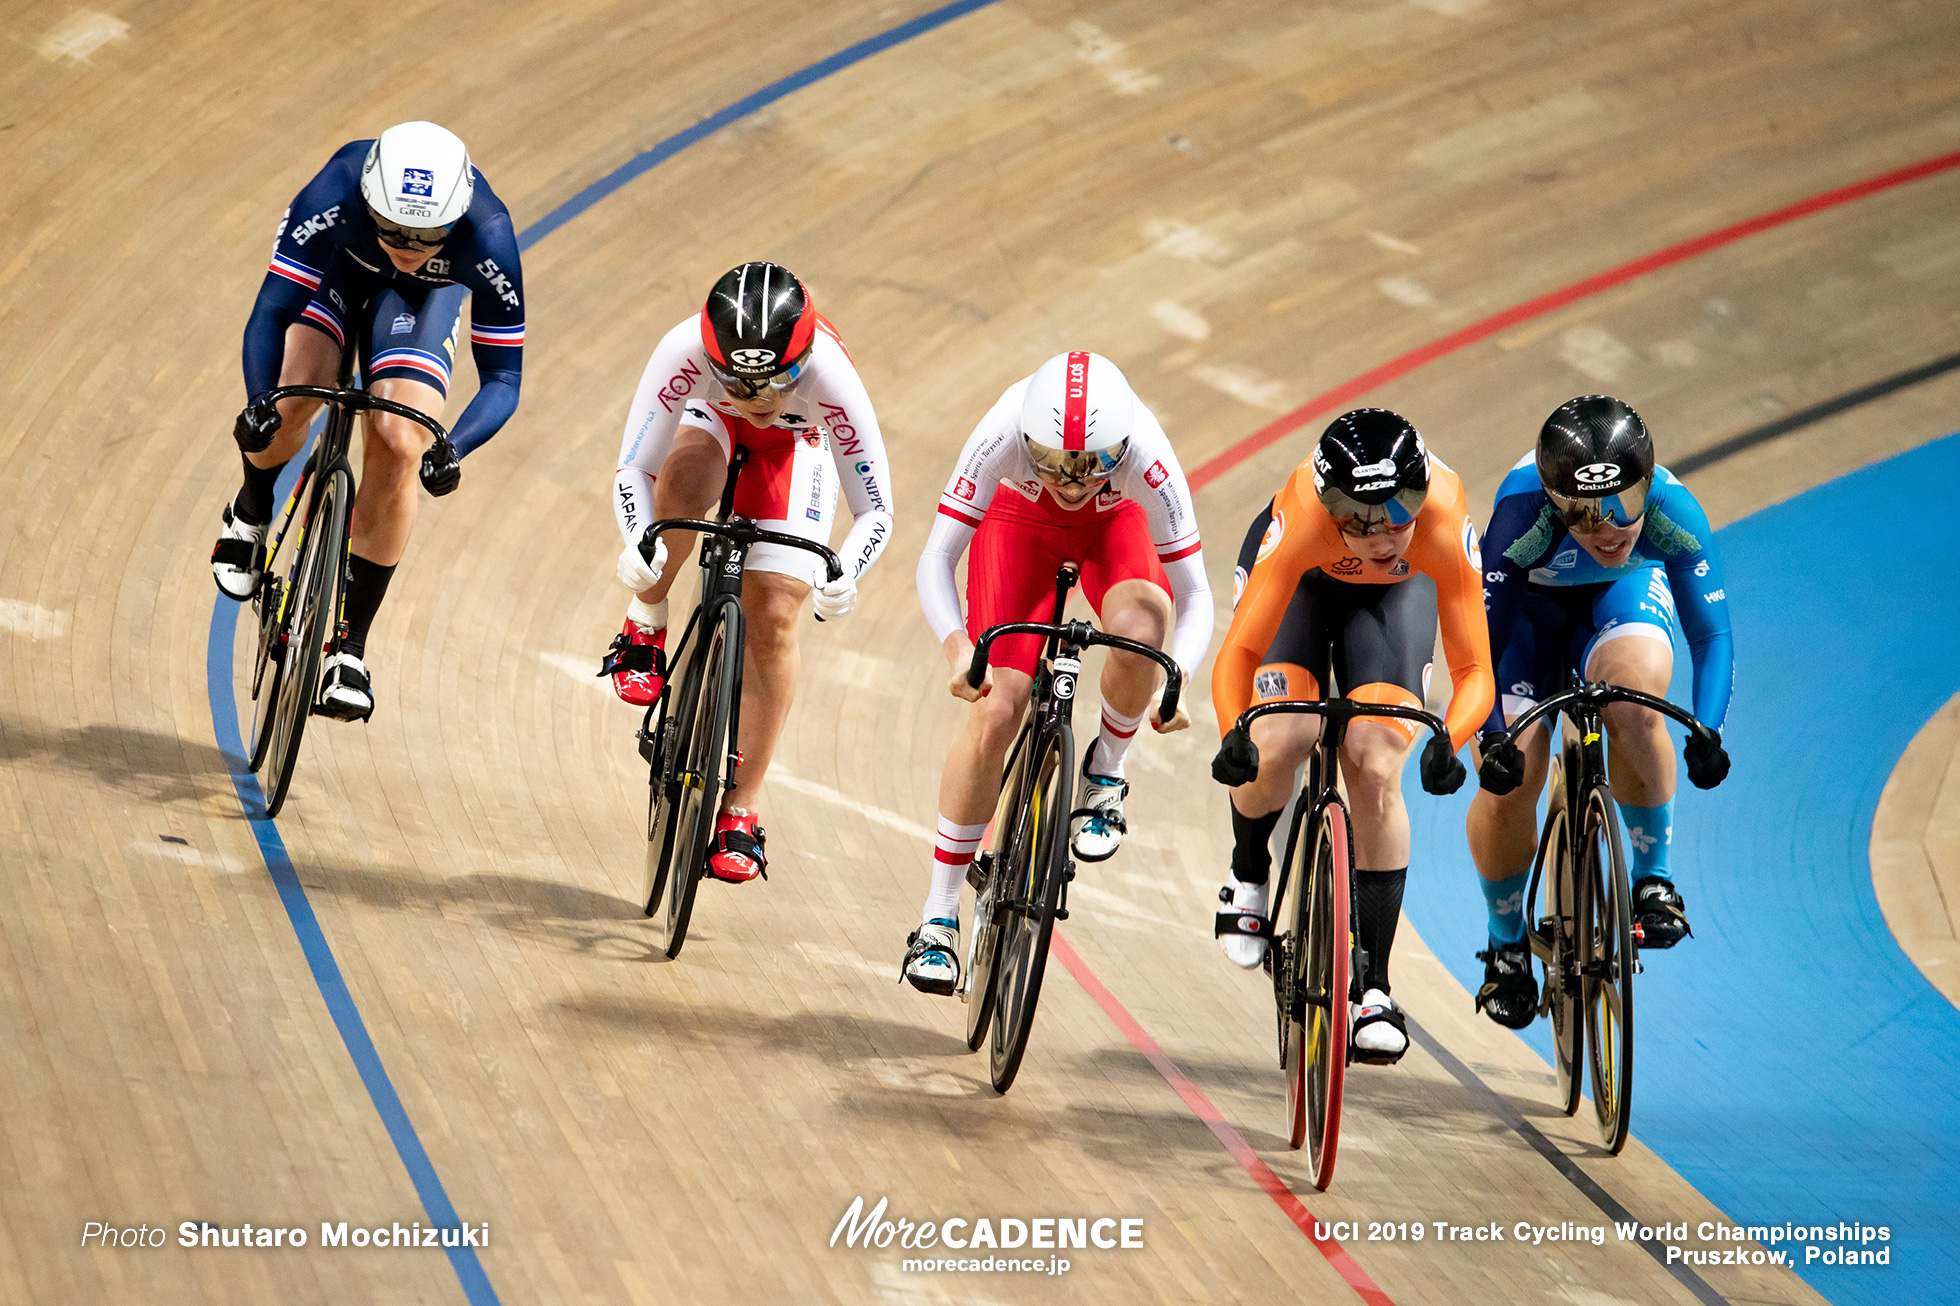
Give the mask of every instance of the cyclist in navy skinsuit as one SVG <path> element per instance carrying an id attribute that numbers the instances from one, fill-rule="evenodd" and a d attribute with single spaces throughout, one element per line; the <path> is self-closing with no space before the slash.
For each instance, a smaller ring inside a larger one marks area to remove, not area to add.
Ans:
<path id="1" fill-rule="evenodd" d="M 244 454 L 244 484 L 224 512 L 225 528 L 212 558 L 219 590 L 235 600 L 249 598 L 258 585 L 277 475 L 302 446 L 318 400 L 289 399 L 268 407 L 259 398 L 275 386 L 335 384 L 343 347 L 353 334 L 364 385 L 374 393 L 441 418 L 455 359 L 463 302 L 470 300 L 470 342 L 480 390 L 456 422 L 452 437 L 459 458 L 484 443 L 511 417 L 518 403 L 524 329 L 524 305 L 518 245 L 508 212 L 470 161 L 461 141 L 435 124 L 416 122 L 391 127 L 379 140 L 350 141 L 294 199 L 278 228 L 272 257 L 244 335 L 243 366 L 248 405 L 233 431 Z M 365 719 L 373 708 L 372 688 L 363 658 L 367 634 L 413 528 L 417 505 L 412 472 L 421 458 L 420 478 L 431 494 L 448 494 L 461 478 L 457 461 L 428 452 L 424 428 L 392 415 L 369 411 L 351 542 L 351 576 L 344 607 L 349 632 L 322 676 L 321 710 L 343 719 Z"/>
<path id="2" fill-rule="evenodd" d="M 1711 730 L 1721 731 L 1733 688 L 1733 644 L 1721 568 L 1707 516 L 1687 488 L 1654 460 L 1651 437 L 1637 413 L 1616 398 L 1585 396 L 1565 403 L 1544 423 L 1536 452 L 1521 459 L 1501 484 L 1482 550 L 1485 599 L 1500 698 L 1484 727 L 1484 741 L 1559 689 L 1566 671 L 1665 697 L 1673 668 L 1673 636 L 1679 628 L 1691 649 L 1694 713 Z M 1467 832 L 1489 909 L 1490 943 L 1478 1006 L 1499 1023 L 1522 1029 L 1536 1013 L 1537 994 L 1524 937 L 1523 902 L 1537 837 L 1536 804 L 1549 764 L 1549 730 L 1542 722 L 1522 740 L 1522 754 L 1501 762 L 1506 788 L 1486 780 L 1472 803 Z M 1631 845 L 1632 898 L 1644 948 L 1668 948 L 1689 932 L 1683 903 L 1669 868 L 1676 774 L 1665 718 L 1646 708 L 1620 702 L 1604 709 L 1612 787 Z M 1691 772 L 1702 744 L 1689 740 Z"/>

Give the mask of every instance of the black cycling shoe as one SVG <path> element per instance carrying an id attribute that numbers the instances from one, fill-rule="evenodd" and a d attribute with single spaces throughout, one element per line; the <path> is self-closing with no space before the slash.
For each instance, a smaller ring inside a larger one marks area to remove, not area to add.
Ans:
<path id="1" fill-rule="evenodd" d="M 1692 930 L 1686 917 L 1684 900 L 1668 878 L 1648 874 L 1632 884 L 1632 904 L 1635 917 L 1634 935 L 1637 946 L 1642 949 L 1670 949 L 1684 937 L 1692 937 Z"/>
<path id="2" fill-rule="evenodd" d="M 1483 1011 L 1495 1022 L 1512 1029 L 1522 1029 L 1531 1024 L 1537 1014 L 1538 990 L 1527 944 L 1522 941 L 1514 944 L 1496 945 L 1475 955 L 1486 963 L 1485 980 L 1476 998 L 1476 1008 Z"/>

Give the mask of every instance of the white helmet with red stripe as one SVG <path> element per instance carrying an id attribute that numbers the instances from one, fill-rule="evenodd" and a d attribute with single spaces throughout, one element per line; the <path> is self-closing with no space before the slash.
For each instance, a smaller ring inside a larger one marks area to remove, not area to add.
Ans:
<path id="1" fill-rule="evenodd" d="M 1022 404 L 1021 429 L 1025 446 L 1040 478 L 1057 488 L 1074 487 L 1082 498 L 1106 481 L 1126 452 L 1134 421 L 1135 398 L 1125 378 L 1111 361 L 1093 352 L 1069 352 L 1047 360 L 1031 377 Z"/>

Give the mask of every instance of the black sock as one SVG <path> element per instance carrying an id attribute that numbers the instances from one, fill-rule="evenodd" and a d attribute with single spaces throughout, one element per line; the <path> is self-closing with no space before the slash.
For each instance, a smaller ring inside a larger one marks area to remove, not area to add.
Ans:
<path id="1" fill-rule="evenodd" d="M 261 525 L 268 523 L 272 514 L 277 480 L 285 464 L 263 469 L 256 466 L 241 454 L 244 471 L 243 485 L 232 504 L 234 518 L 248 524 Z"/>
<path id="2" fill-rule="evenodd" d="M 1393 870 L 1357 870 L 1355 874 L 1358 905 L 1357 936 L 1368 957 L 1367 973 L 1361 986 L 1364 990 L 1374 988 L 1389 993 L 1388 965 L 1399 918 L 1407 871 L 1406 867 Z"/>
<path id="3" fill-rule="evenodd" d="M 395 569 L 394 565 L 382 566 L 356 555 L 350 555 L 350 581 L 344 604 L 349 633 L 340 648 L 358 658 L 364 657 L 367 635 L 384 597 Z"/>
<path id="4" fill-rule="evenodd" d="M 1247 884 L 1262 884 L 1268 881 L 1271 866 L 1270 838 L 1284 808 L 1262 816 L 1246 817 L 1233 806 L 1232 819 L 1234 846 L 1231 865 L 1234 878 Z"/>

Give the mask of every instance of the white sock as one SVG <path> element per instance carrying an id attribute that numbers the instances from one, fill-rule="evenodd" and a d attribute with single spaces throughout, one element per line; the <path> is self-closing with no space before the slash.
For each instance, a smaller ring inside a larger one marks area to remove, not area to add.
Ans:
<path id="1" fill-rule="evenodd" d="M 931 888 L 923 906 L 923 921 L 958 918 L 961 886 L 964 882 L 966 869 L 985 834 L 988 823 L 962 825 L 951 822 L 942 815 L 938 817 Z"/>
<path id="2" fill-rule="evenodd" d="M 1149 709 L 1133 717 L 1123 718 L 1106 703 L 1101 708 L 1101 725 L 1088 769 L 1093 774 L 1117 778 L 1124 777 L 1124 764 L 1131 741 Z"/>
<path id="3" fill-rule="evenodd" d="M 668 601 L 664 598 L 657 603 L 647 604 L 636 596 L 629 603 L 628 616 L 645 633 L 665 628 L 668 622 Z"/>

